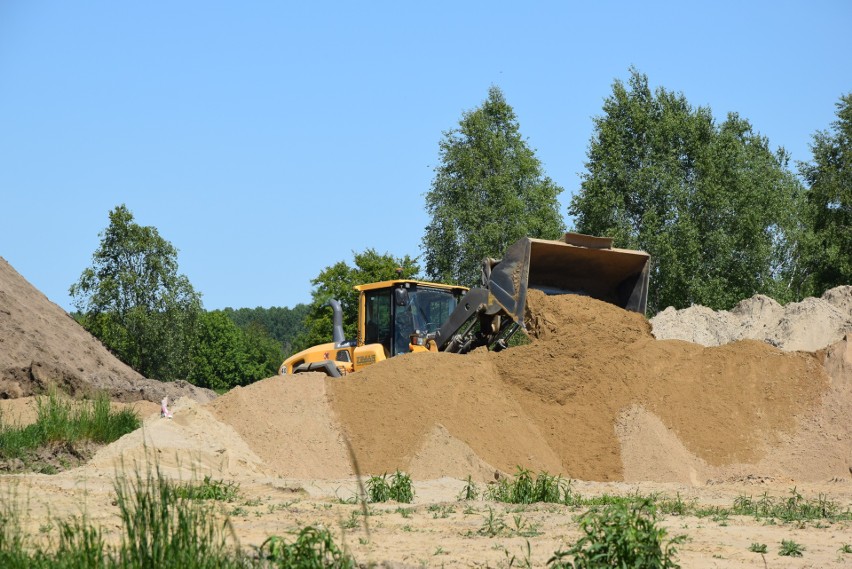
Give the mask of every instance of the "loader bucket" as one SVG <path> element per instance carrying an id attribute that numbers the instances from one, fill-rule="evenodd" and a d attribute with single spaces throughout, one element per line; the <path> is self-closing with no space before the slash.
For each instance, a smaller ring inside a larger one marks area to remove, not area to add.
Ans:
<path id="1" fill-rule="evenodd" d="M 581 294 L 614 304 L 628 310 L 645 313 L 647 302 L 650 256 L 642 251 L 612 248 L 610 238 L 602 238 L 567 232 L 562 242 L 525 237 L 510 246 L 500 261 L 486 260 L 483 264 L 483 283 L 500 306 L 519 324 L 524 325 L 524 313 L 528 288 L 538 289 L 548 294 Z"/>

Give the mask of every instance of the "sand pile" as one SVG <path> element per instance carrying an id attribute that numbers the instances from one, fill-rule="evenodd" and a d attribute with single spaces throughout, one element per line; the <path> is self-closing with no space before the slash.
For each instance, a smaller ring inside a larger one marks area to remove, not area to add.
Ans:
<path id="1" fill-rule="evenodd" d="M 84 395 L 94 390 L 105 390 L 112 399 L 123 401 L 147 400 L 157 402 L 167 395 L 173 400 L 185 396 L 201 401 L 208 401 L 216 396 L 214 392 L 197 388 L 185 382 L 165 383 L 145 378 L 117 359 L 96 339 L 75 322 L 71 316 L 41 293 L 0 257 L 0 399 L 15 398 L 44 393 L 51 384 L 72 395 Z"/>
<path id="2" fill-rule="evenodd" d="M 446 476 L 492 480 L 495 472 L 513 472 L 517 465 L 586 480 L 644 480 L 701 483 L 750 476 L 803 480 L 825 480 L 848 473 L 850 432 L 843 417 L 852 401 L 852 354 L 844 341 L 821 353 L 783 352 L 763 342 L 747 340 L 711 348 L 679 340 L 655 340 L 644 317 L 583 296 L 548 297 L 533 291 L 528 300 L 533 343 L 497 353 L 479 351 L 466 355 L 435 353 L 403 355 L 338 380 L 318 374 L 271 378 L 232 391 L 203 407 L 209 413 L 192 424 L 206 423 L 211 436 L 192 435 L 184 450 L 172 435 L 150 442 L 165 453 L 194 452 L 209 456 L 245 445 L 227 465 L 233 475 L 269 472 L 289 478 L 332 479 L 350 476 L 357 469 L 363 474 L 379 474 L 400 469 L 419 479 Z M 181 427 L 182 408 L 167 429 Z M 197 459 L 198 464 L 212 469 L 213 460 Z"/>
<path id="3" fill-rule="evenodd" d="M 547 297 L 533 291 L 528 300 L 531 310 L 531 329 L 537 338 L 532 344 L 497 353 L 480 352 L 463 356 L 448 354 L 422 354 L 400 357 L 328 385 L 330 402 L 365 471 L 378 472 L 411 467 L 417 449 L 423 448 L 438 427 L 471 449 L 482 462 L 509 473 L 518 465 L 588 480 L 622 480 L 626 477 L 617 429 L 624 413 L 640 409 L 653 414 L 685 449 L 711 467 L 757 462 L 798 425 L 796 416 L 811 411 L 827 388 L 828 379 L 817 357 L 807 354 L 786 354 L 762 343 L 747 341 L 713 349 L 684 342 L 655 340 L 644 317 L 586 297 L 570 296 Z M 451 471 L 453 457 L 448 457 L 443 470 Z"/>
<path id="4" fill-rule="evenodd" d="M 208 474 L 218 479 L 265 476 L 270 474 L 271 470 L 243 439 L 232 426 L 217 420 L 209 409 L 186 396 L 173 407 L 174 419 L 165 419 L 156 414 L 148 417 L 141 428 L 124 436 L 117 441 L 99 450 L 91 461 L 76 471 L 84 477 L 111 475 L 120 467 L 133 471 L 138 465 L 157 464 L 161 471 L 168 475 L 183 479 L 200 479 Z"/>
<path id="5" fill-rule="evenodd" d="M 680 339 L 708 346 L 716 346 L 744 339 L 752 339 L 766 342 L 787 351 L 801 350 L 816 351 L 842 339 L 845 334 L 852 332 L 852 286 L 840 286 L 825 292 L 821 298 L 810 298 L 783 306 L 767 296 L 758 295 L 742 301 L 730 311 L 714 311 L 701 305 L 679 310 L 669 307 L 651 319 L 654 336 L 660 339 Z"/>

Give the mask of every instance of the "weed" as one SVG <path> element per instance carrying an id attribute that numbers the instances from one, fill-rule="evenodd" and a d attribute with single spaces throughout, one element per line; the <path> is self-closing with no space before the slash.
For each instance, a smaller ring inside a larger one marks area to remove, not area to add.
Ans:
<path id="1" fill-rule="evenodd" d="M 801 545 L 791 540 L 782 540 L 780 549 L 779 550 L 779 556 L 802 557 L 805 548 Z"/>
<path id="2" fill-rule="evenodd" d="M 776 519 L 786 522 L 799 522 L 815 520 L 826 520 L 831 521 L 852 520 L 852 514 L 849 510 L 841 511 L 840 506 L 821 493 L 816 499 L 805 499 L 794 486 L 790 491 L 790 496 L 784 500 L 775 499 L 765 493 L 758 500 L 745 496 L 740 496 L 736 498 L 731 512 L 738 515 L 749 515 L 757 518 Z"/>
<path id="3" fill-rule="evenodd" d="M 208 475 L 204 477 L 202 482 L 192 483 L 187 483 L 176 487 L 175 491 L 178 496 L 185 499 L 196 500 L 215 500 L 219 501 L 232 502 L 236 500 L 239 489 L 239 484 L 232 481 L 227 482 L 223 481 L 214 480 Z"/>
<path id="4" fill-rule="evenodd" d="M 655 501 L 658 509 L 660 513 L 679 516 L 686 515 L 692 508 L 693 503 L 691 504 L 684 501 L 681 497 L 679 491 L 675 499 L 661 499 Z"/>
<path id="5" fill-rule="evenodd" d="M 852 554 L 852 544 L 850 544 L 844 543 L 839 549 L 838 551 L 845 554 Z"/>
<path id="6" fill-rule="evenodd" d="M 580 529 L 584 534 L 570 549 L 556 551 L 548 562 L 549 569 L 608 567 L 615 566 L 622 567 L 673 568 L 680 567 L 675 561 L 677 545 L 685 540 L 687 536 L 678 536 L 665 543 L 666 530 L 657 526 L 655 520 L 655 508 L 648 499 L 634 504 L 617 503 L 601 509 L 591 509 L 580 518 Z M 573 563 L 567 559 L 573 557 Z"/>
<path id="7" fill-rule="evenodd" d="M 370 502 L 385 502 L 389 500 L 393 500 L 400 503 L 412 503 L 414 496 L 414 490 L 410 476 L 397 470 L 394 474 L 389 477 L 386 473 L 381 476 L 372 476 L 367 480 L 366 485 L 367 500 Z"/>
<path id="8" fill-rule="evenodd" d="M 573 499 L 569 480 L 564 479 L 560 476 L 552 476 L 545 472 L 540 473 L 534 478 L 529 470 L 518 466 L 516 475 L 512 481 L 502 479 L 499 484 L 489 487 L 486 493 L 488 499 L 506 503 L 521 504 L 529 504 L 539 502 L 564 503 L 571 503 Z"/>
<path id="9" fill-rule="evenodd" d="M 526 541 L 526 550 L 521 552 L 521 556 L 512 555 L 510 556 L 508 549 L 504 549 L 504 553 L 506 557 L 506 564 L 508 568 L 517 567 L 525 569 L 532 569 L 531 550 L 531 546 L 528 539 Z"/>
<path id="10" fill-rule="evenodd" d="M 755 542 L 750 545 L 749 550 L 751 552 L 765 554 L 768 550 L 766 544 L 759 543 Z"/>
<path id="11" fill-rule="evenodd" d="M 477 486 L 473 481 L 471 475 L 468 475 L 465 486 L 460 493 L 457 500 L 463 501 L 467 501 L 476 500 L 479 495 L 479 490 Z"/>
<path id="12" fill-rule="evenodd" d="M 433 504 L 428 507 L 428 511 L 432 512 L 433 516 L 433 519 L 444 519 L 448 518 L 450 514 L 455 513 L 455 508 L 451 506 L 437 504 Z"/>
<path id="13" fill-rule="evenodd" d="M 341 523 L 341 527 L 344 529 L 356 529 L 359 525 L 358 514 L 355 512 L 351 512 L 349 518 Z"/>
<path id="14" fill-rule="evenodd" d="M 334 569 L 353 569 L 357 566 L 354 559 L 337 546 L 330 531 L 324 527 L 308 526 L 295 533 L 295 539 L 290 542 L 278 536 L 273 536 L 264 541 L 259 550 L 260 557 L 273 563 L 275 567 L 298 569 L 327 568 Z"/>
<path id="15" fill-rule="evenodd" d="M 492 508 L 488 507 L 488 515 L 484 516 L 484 521 L 477 533 L 483 535 L 490 537 L 494 537 L 502 533 L 507 527 L 502 516 L 496 516 Z"/>
<path id="16" fill-rule="evenodd" d="M 124 533 L 118 556 L 123 566 L 140 567 L 206 567 L 227 566 L 236 561 L 235 554 L 227 545 L 227 536 L 234 536 L 229 520 L 218 521 L 210 508 L 201 502 L 181 496 L 177 485 L 164 477 L 159 468 L 153 469 L 149 468 L 144 475 L 137 471 L 134 478 L 118 476 L 114 485 L 117 503 Z"/>
<path id="17" fill-rule="evenodd" d="M 512 531 L 518 535 L 524 537 L 533 537 L 539 535 L 541 533 L 538 529 L 538 525 L 526 521 L 521 514 L 514 514 L 513 519 L 515 525 Z"/>

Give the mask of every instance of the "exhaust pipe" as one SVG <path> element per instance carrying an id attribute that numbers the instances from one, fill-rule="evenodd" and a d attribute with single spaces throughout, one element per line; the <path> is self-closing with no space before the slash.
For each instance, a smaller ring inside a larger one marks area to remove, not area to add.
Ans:
<path id="1" fill-rule="evenodd" d="M 337 348 L 342 347 L 345 342 L 346 344 L 343 327 L 343 317 L 341 303 L 335 299 L 331 299 L 325 303 L 332 308 L 333 314 L 333 342 Z"/>

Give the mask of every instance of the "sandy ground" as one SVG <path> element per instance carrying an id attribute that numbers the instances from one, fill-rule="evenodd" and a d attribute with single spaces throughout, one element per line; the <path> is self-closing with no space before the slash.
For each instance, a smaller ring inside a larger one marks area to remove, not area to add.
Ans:
<path id="1" fill-rule="evenodd" d="M 241 486 L 238 500 L 218 505 L 221 516 L 229 515 L 242 547 L 259 546 L 269 535 L 283 535 L 313 523 L 329 527 L 361 563 L 386 563 L 394 567 L 508 567 L 514 555 L 516 566 L 529 555 L 533 567 L 543 567 L 555 550 L 571 545 L 580 535 L 576 517 L 582 511 L 565 506 L 545 504 L 520 506 L 481 501 L 458 501 L 465 482 L 449 478 L 415 482 L 416 497 L 413 504 L 371 504 L 365 519 L 360 506 L 348 502 L 357 494 L 356 480 L 304 480 L 254 476 L 236 479 Z M 749 517 L 734 516 L 724 519 L 664 516 L 660 523 L 672 536 L 684 534 L 689 538 L 680 548 L 678 559 L 683 567 L 852 567 L 852 555 L 839 551 L 844 544 L 852 543 L 852 524 L 817 522 L 798 524 L 769 523 Z M 84 513 L 115 539 L 119 530 L 110 473 L 103 474 L 84 477 L 74 472 L 50 476 L 4 477 L 1 491 L 7 500 L 12 494 L 29 508 L 25 527 L 35 536 L 50 525 L 51 519 Z M 573 482 L 574 490 L 584 496 L 607 494 L 668 496 L 703 505 L 730 507 L 737 497 L 770 495 L 785 499 L 793 488 L 807 498 L 827 497 L 844 508 L 852 508 L 852 483 L 848 478 L 819 484 L 797 484 L 791 481 L 743 481 L 699 487 L 681 484 Z M 782 540 L 793 540 L 803 547 L 803 558 L 779 557 L 778 552 Z M 752 543 L 767 544 L 766 565 L 762 556 L 748 550 Z M 506 525 L 495 535 L 487 535 L 488 518 Z"/>

